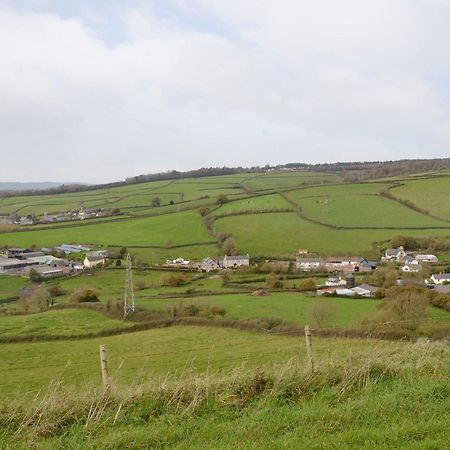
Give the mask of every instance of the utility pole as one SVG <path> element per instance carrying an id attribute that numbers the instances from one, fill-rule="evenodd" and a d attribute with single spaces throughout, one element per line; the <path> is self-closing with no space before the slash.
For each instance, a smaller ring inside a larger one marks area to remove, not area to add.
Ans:
<path id="1" fill-rule="evenodd" d="M 128 252 L 126 260 L 126 271 L 125 290 L 124 303 L 124 307 L 123 314 L 125 319 L 129 313 L 135 311 L 135 306 L 134 293 L 132 279 L 132 274 L 131 257 Z"/>

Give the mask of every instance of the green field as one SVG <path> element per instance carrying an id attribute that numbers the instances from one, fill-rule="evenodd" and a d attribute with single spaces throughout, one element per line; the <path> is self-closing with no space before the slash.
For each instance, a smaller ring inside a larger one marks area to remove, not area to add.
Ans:
<path id="1" fill-rule="evenodd" d="M 243 320 L 265 318 L 275 318 L 297 323 L 304 325 L 311 321 L 310 309 L 313 303 L 323 301 L 312 295 L 304 295 L 297 293 L 290 293 L 276 292 L 268 296 L 256 297 L 246 294 L 222 295 L 184 299 L 139 299 L 139 305 L 155 310 L 165 310 L 169 304 L 173 304 L 181 301 L 202 304 L 213 304 L 225 308 L 227 317 L 238 320 Z M 336 314 L 326 326 L 344 326 L 357 325 L 362 319 L 372 316 L 380 301 L 370 299 L 331 298 L 327 300 L 335 307 Z M 444 312 L 440 312 L 447 317 L 450 322 L 450 315 Z"/>
<path id="2" fill-rule="evenodd" d="M 450 190 L 450 176 L 445 177 L 439 177 L 427 179 L 402 182 L 401 185 L 391 190 L 392 195 L 403 200 L 408 200 L 423 210 L 427 211 L 431 214 L 446 220 L 450 220 L 450 204 L 449 200 Z"/>
<path id="3" fill-rule="evenodd" d="M 411 236 L 449 235 L 450 229 L 426 230 L 407 229 L 395 230 L 335 229 L 313 223 L 301 218 L 295 213 L 270 213 L 268 214 L 257 214 L 223 218 L 216 221 L 213 228 L 217 231 L 231 233 L 237 242 L 240 252 L 252 255 L 261 255 L 273 257 L 281 257 L 292 256 L 300 248 L 306 248 L 312 253 L 327 255 L 353 254 L 368 257 L 379 257 L 381 250 L 373 243 L 388 241 L 394 236 L 400 234 Z"/>
<path id="4" fill-rule="evenodd" d="M 0 275 L 0 300 L 5 299 L 17 297 L 19 296 L 20 290 L 28 284 L 28 280 L 24 278 L 20 277 L 13 277 L 6 275 Z"/>
<path id="5" fill-rule="evenodd" d="M 354 186 L 325 187 L 306 189 L 287 193 L 288 197 L 297 203 L 301 208 L 306 217 L 324 223 L 340 227 L 359 228 L 380 228 L 384 227 L 401 228 L 419 228 L 442 227 L 450 229 L 449 224 L 417 212 L 391 200 L 376 194 L 380 191 L 380 184 L 363 184 Z"/>
<path id="6" fill-rule="evenodd" d="M 218 215 L 227 214 L 245 211 L 264 211 L 276 209 L 292 209 L 292 205 L 279 195 L 277 194 L 270 194 L 272 195 L 267 195 L 242 199 L 236 200 L 225 204 L 214 210 L 214 214 Z"/>
<path id="7" fill-rule="evenodd" d="M 83 243 L 100 246 L 165 246 L 169 241 L 174 245 L 182 245 L 209 242 L 213 241 L 202 224 L 197 212 L 184 212 L 148 218 L 120 221 L 96 225 L 87 225 L 75 227 L 51 229 L 35 231 L 25 231 L 0 235 L 0 245 L 29 246 L 38 243 L 43 246 L 51 246 L 58 245 L 64 242 Z"/>
<path id="8" fill-rule="evenodd" d="M 121 328 L 127 328 L 129 324 L 116 320 L 110 319 L 96 312 L 83 309 L 68 309 L 64 310 L 57 310 L 25 315 L 0 317 L 0 337 L 21 336 L 81 335 L 99 332 L 106 330 Z"/>

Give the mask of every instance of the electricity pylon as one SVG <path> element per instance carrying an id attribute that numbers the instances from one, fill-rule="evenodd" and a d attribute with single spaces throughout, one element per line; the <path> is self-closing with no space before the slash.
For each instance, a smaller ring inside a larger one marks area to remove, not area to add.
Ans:
<path id="1" fill-rule="evenodd" d="M 128 252 L 126 260 L 126 276 L 125 285 L 124 308 L 124 318 L 131 312 L 135 311 L 134 291 L 133 289 L 132 276 L 131 257 Z"/>

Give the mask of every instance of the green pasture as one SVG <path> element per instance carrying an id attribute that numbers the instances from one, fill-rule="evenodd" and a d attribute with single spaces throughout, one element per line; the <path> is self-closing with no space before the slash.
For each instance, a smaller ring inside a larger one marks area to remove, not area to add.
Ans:
<path id="1" fill-rule="evenodd" d="M 26 231 L 0 235 L 0 245 L 19 246 L 28 247 L 36 243 L 42 246 L 54 246 L 64 242 L 81 243 L 103 246 L 113 245 L 122 246 L 165 246 L 191 244 L 202 242 L 209 242 L 213 240 L 201 222 L 199 214 L 195 211 L 182 212 L 153 217 L 133 219 L 96 225 L 87 225 L 46 230 Z"/>
<path id="2" fill-rule="evenodd" d="M 103 315 L 96 312 L 84 309 L 64 309 L 26 315 L 10 316 L 0 316 L 0 337 L 21 336 L 74 335 L 81 335 L 90 333 L 94 333 L 110 329 L 125 328 L 131 325 L 125 322 L 108 318 Z"/>
<path id="3" fill-rule="evenodd" d="M 21 277 L 5 275 L 0 275 L 0 300 L 8 298 L 17 297 L 20 295 L 20 291 L 23 287 L 28 286 L 29 280 Z"/>
<path id="4" fill-rule="evenodd" d="M 297 293 L 275 292 L 268 296 L 253 296 L 249 294 L 218 295 L 185 299 L 139 299 L 139 305 L 152 310 L 165 310 L 168 305 L 182 303 L 208 304 L 222 306 L 226 311 L 226 317 L 238 320 L 243 320 L 265 318 L 275 318 L 298 323 L 304 325 L 311 322 L 310 308 L 314 303 L 323 301 L 323 299 L 316 296 Z M 379 300 L 366 299 L 329 298 L 328 300 L 333 306 L 335 316 L 331 318 L 327 326 L 336 327 L 355 325 L 359 323 L 362 319 L 371 317 L 379 304 Z M 450 314 L 447 315 L 450 321 Z"/>
<path id="5" fill-rule="evenodd" d="M 341 186 L 335 194 L 331 188 L 329 193 L 314 197 L 304 198 L 305 192 L 300 190 L 299 195 L 295 192 L 291 192 L 287 195 L 302 208 L 302 212 L 309 218 L 324 223 L 341 227 L 397 227 L 401 228 L 416 227 L 426 228 L 431 227 L 449 227 L 449 224 L 413 210 L 394 201 L 375 194 L 361 194 L 357 186 L 346 186 L 345 191 Z"/>
<path id="6" fill-rule="evenodd" d="M 292 209 L 292 205 L 278 194 L 270 194 L 272 195 L 258 196 L 235 200 L 225 204 L 214 210 L 214 214 L 218 215 L 246 211 L 256 211 L 271 210 L 277 208 Z"/>
<path id="7" fill-rule="evenodd" d="M 108 349 L 110 372 L 112 377 L 116 382 L 141 383 L 159 380 L 167 375 L 180 380 L 191 377 L 195 374 L 209 372 L 229 374 L 231 369 L 258 366 L 270 367 L 294 357 L 300 358 L 300 363 L 305 364 L 305 353 L 304 340 L 297 337 L 289 337 L 219 328 L 178 326 L 164 329 L 158 329 L 100 338 L 81 340 L 4 344 L 0 344 L 0 393 L 4 395 L 26 395 L 46 387 L 50 382 L 62 379 L 64 384 L 80 386 L 90 383 L 99 385 L 101 381 L 99 362 L 99 345 L 106 345 Z M 314 348 L 318 362 L 332 353 L 334 358 L 346 359 L 351 352 L 353 357 L 369 352 L 379 345 L 389 346 L 393 351 L 406 348 L 407 344 L 400 342 L 381 344 L 373 341 L 338 339 L 326 339 L 314 338 Z"/>
<path id="8" fill-rule="evenodd" d="M 448 177 L 439 177 L 402 182 L 400 186 L 394 188 L 389 192 L 396 197 L 403 200 L 408 200 L 423 210 L 427 211 L 434 216 L 442 218 L 446 220 L 450 220 L 450 176 Z"/>
<path id="9" fill-rule="evenodd" d="M 236 241 L 240 252 L 271 257 L 282 257 L 293 256 L 299 248 L 306 248 L 312 253 L 327 255 L 352 254 L 375 258 L 379 257 L 380 249 L 373 243 L 388 241 L 394 236 L 400 234 L 411 236 L 421 236 L 448 235 L 449 229 L 425 230 L 404 229 L 394 230 L 365 230 L 361 229 L 349 230 L 339 230 L 316 224 L 301 218 L 295 213 L 267 213 L 227 217 L 217 220 L 214 224 L 214 230 L 222 232 L 231 233 Z"/>

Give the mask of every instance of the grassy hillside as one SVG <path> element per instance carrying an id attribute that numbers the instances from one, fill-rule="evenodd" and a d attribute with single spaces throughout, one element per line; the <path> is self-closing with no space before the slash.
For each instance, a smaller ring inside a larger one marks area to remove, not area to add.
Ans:
<path id="1" fill-rule="evenodd" d="M 2 386 L 3 403 L 0 407 L 0 440 L 15 448 L 205 448 L 284 448 L 445 448 L 450 437 L 448 426 L 449 378 L 450 356 L 448 347 L 443 344 L 314 339 L 315 372 L 306 370 L 306 356 L 303 338 L 260 335 L 227 330 L 206 330 L 199 328 L 179 328 L 175 330 L 158 330 L 104 339 L 71 343 L 71 354 L 67 356 L 67 342 L 2 346 L 0 364 L 2 379 L 13 372 L 9 386 Z M 113 384 L 110 394 L 106 396 L 99 391 L 98 343 L 108 344 Z M 55 383 L 32 399 L 32 392 L 52 380 L 63 380 Z M 37 362 L 45 355 L 48 365 L 37 369 Z M 34 377 L 27 376 L 31 368 Z"/>
<path id="2" fill-rule="evenodd" d="M 299 171 L 282 171 L 256 174 L 245 174 L 152 182 L 70 194 L 8 197 L 0 200 L 0 214 L 17 214 L 53 212 L 80 207 L 120 208 L 123 215 L 78 223 L 72 222 L 51 225 L 38 225 L 21 232 L 0 233 L 0 245 L 29 246 L 33 244 L 44 246 L 55 245 L 63 242 L 82 243 L 100 246 L 129 246 L 138 258 L 149 263 L 181 256 L 198 259 L 208 256 L 216 256 L 222 252 L 202 220 L 198 211 L 201 206 L 212 208 L 214 216 L 233 216 L 219 219 L 212 225 L 212 231 L 232 234 L 239 251 L 248 252 L 253 256 L 292 256 L 298 248 L 307 248 L 313 253 L 334 255 L 350 253 L 373 257 L 380 255 L 378 245 L 399 234 L 415 236 L 448 235 L 450 231 L 446 209 L 450 178 L 445 174 L 433 173 L 405 179 L 386 179 L 381 182 L 359 183 L 344 183 L 338 175 Z M 219 195 L 226 195 L 230 202 L 218 207 L 216 200 Z M 151 207 L 153 197 L 160 197 L 161 207 Z M 395 200 L 396 196 L 411 203 L 405 205 Z M 395 198 L 386 198 L 384 192 L 388 192 Z M 293 210 L 289 214 L 279 210 Z"/>

